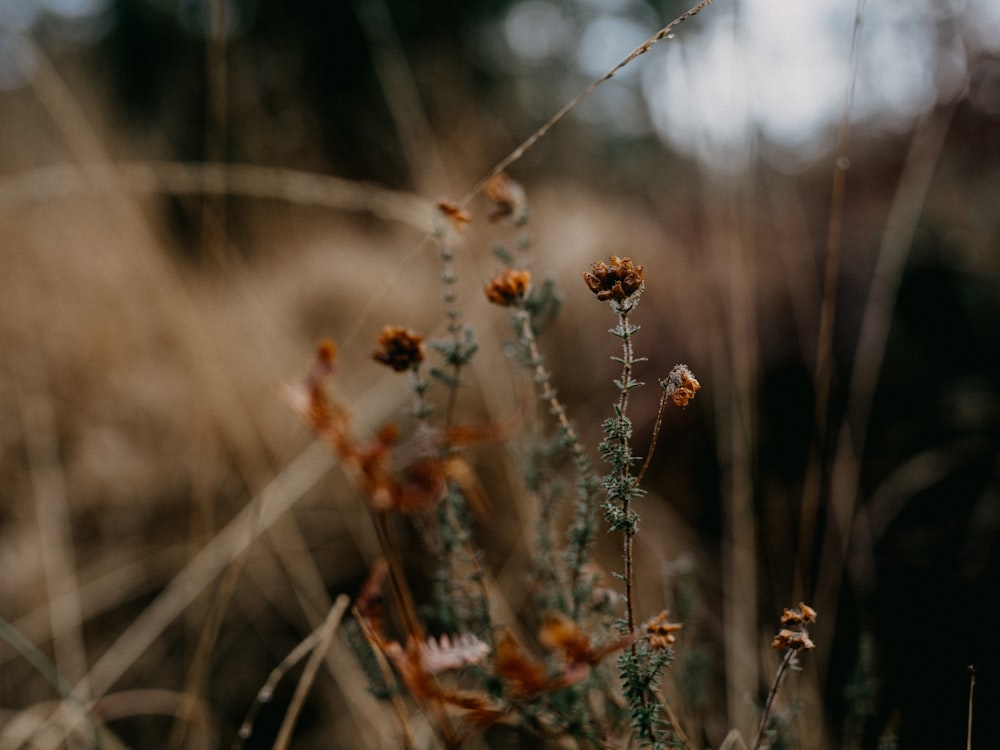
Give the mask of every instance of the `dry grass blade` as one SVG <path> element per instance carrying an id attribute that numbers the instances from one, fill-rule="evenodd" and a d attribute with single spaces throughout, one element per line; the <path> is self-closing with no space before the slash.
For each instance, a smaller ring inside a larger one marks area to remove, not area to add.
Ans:
<path id="1" fill-rule="evenodd" d="M 322 444 L 314 443 L 288 464 L 257 497 L 211 540 L 171 582 L 155 601 L 142 613 L 93 666 L 89 674 L 92 693 L 96 696 L 106 693 L 114 683 L 155 640 L 172 621 L 183 612 L 193 599 L 254 541 L 266 529 L 285 513 L 311 487 L 330 469 L 331 461 Z"/>
<path id="2" fill-rule="evenodd" d="M 72 164 L 58 164 L 37 168 L 17 176 L 5 177 L 0 184 L 0 209 L 10 210 L 27 201 L 37 202 L 97 190 L 111 191 L 123 189 L 135 194 L 169 193 L 179 195 L 230 195 L 283 201 L 294 205 L 315 206 L 346 211 L 368 213 L 382 220 L 403 224 L 422 232 L 430 231 L 434 208 L 431 202 L 413 194 L 332 176 L 285 168 L 225 163 L 132 162 L 128 163 L 87 164 L 86 172 Z"/>
<path id="3" fill-rule="evenodd" d="M 484 188 L 489 182 L 519 159 L 543 137 L 561 120 L 581 103 L 599 86 L 614 77 L 618 72 L 637 58 L 647 52 L 657 43 L 669 37 L 677 26 L 693 17 L 714 1 L 703 0 L 679 16 L 647 40 L 600 78 L 592 82 L 589 86 L 568 102 L 523 142 L 502 160 L 475 186 L 459 202 L 463 207 Z"/>
<path id="4" fill-rule="evenodd" d="M 319 668 L 324 659 L 331 641 L 349 604 L 349 597 L 341 594 L 331 608 L 324 623 L 306 639 L 313 649 L 297 686 L 291 702 L 273 746 L 274 750 L 284 750 L 289 744 L 294 727 Z"/>
<path id="5" fill-rule="evenodd" d="M 826 525 L 820 558 L 824 561 L 817 586 L 817 602 L 834 614 L 838 589 L 851 541 L 851 530 L 856 509 L 860 459 L 863 454 L 869 419 L 901 279 L 924 203 L 950 126 L 954 110 L 954 105 L 930 112 L 917 127 L 903 169 L 880 246 L 863 315 L 851 378 L 847 411 L 841 427 L 833 465 L 828 513 L 831 522 Z M 819 661 L 821 665 L 826 663 L 825 653 Z"/>
<path id="6" fill-rule="evenodd" d="M 975 682 L 975 669 L 974 665 L 969 665 L 970 677 L 968 708 L 967 737 L 967 750 L 971 750 L 972 746 L 973 707 L 973 702 Z"/>
<path id="7" fill-rule="evenodd" d="M 56 666 L 63 678 L 70 681 L 80 680 L 86 670 L 86 653 L 82 632 L 83 616 L 73 547 L 72 526 L 65 475 L 60 461 L 57 436 L 57 417 L 54 405 L 48 393 L 44 368 L 39 366 L 27 367 L 27 363 L 13 380 L 18 388 L 28 465 L 35 502 L 35 514 L 49 603 L 49 614 Z M 86 701 L 88 690 L 85 680 L 77 686 L 76 696 Z M 33 392 L 22 392 L 31 383 Z"/>
<path id="8" fill-rule="evenodd" d="M 857 0 L 849 61 L 851 73 L 836 145 L 821 300 L 819 327 L 814 376 L 815 432 L 819 441 L 826 435 L 832 373 L 832 363 L 837 293 L 839 282 L 842 233 L 847 174 L 849 166 L 847 149 L 858 68 L 858 53 L 863 15 L 864 0 Z M 806 470 L 806 477 L 802 493 L 797 570 L 802 571 L 814 543 L 815 528 L 820 500 L 823 446 L 814 441 Z"/>

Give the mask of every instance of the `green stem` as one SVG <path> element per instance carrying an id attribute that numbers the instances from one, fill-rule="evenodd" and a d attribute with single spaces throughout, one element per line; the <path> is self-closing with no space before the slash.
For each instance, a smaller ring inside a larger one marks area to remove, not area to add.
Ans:
<path id="1" fill-rule="evenodd" d="M 619 321 L 618 332 L 622 339 L 623 354 L 622 359 L 622 370 L 618 406 L 619 419 L 625 419 L 632 382 L 633 350 L 628 319 L 629 308 L 623 307 L 618 309 Z M 633 548 L 634 526 L 627 522 L 624 529 L 623 549 L 624 561 L 625 595 L 628 629 L 630 635 L 635 629 L 633 578 Z M 630 510 L 631 492 L 624 492 L 622 499 L 622 511 L 625 519 L 629 518 Z M 628 463 L 623 463 L 615 469 L 620 472 L 623 482 L 629 482 L 632 477 Z M 628 438 L 623 430 L 620 440 L 624 451 L 628 448 Z M 637 654 L 635 642 L 631 647 L 632 655 Z"/>
<path id="2" fill-rule="evenodd" d="M 556 417 L 558 428 L 564 441 L 570 448 L 579 477 L 577 511 L 570 534 L 570 589 L 573 601 L 572 615 L 575 620 L 583 600 L 578 586 L 591 542 L 596 534 L 594 519 L 596 508 L 594 501 L 599 485 L 582 443 L 567 414 L 565 407 L 559 399 L 553 386 L 551 374 L 545 366 L 532 326 L 531 315 L 528 310 L 521 309 L 516 313 L 520 326 L 520 339 L 527 349 L 530 363 L 534 370 L 534 379 L 539 388 L 539 398 L 548 404 L 551 413 Z"/>

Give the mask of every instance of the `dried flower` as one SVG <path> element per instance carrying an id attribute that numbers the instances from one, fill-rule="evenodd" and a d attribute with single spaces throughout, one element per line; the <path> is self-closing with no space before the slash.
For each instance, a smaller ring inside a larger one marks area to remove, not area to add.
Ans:
<path id="1" fill-rule="evenodd" d="M 816 622 L 817 612 L 812 607 L 800 602 L 798 608 L 785 608 L 781 616 L 780 622 L 782 626 L 798 626 L 794 629 L 784 627 L 778 632 L 772 642 L 772 648 L 779 650 L 787 649 L 798 650 L 809 650 L 815 648 L 814 642 L 810 639 L 807 629 L 807 624 Z"/>
<path id="2" fill-rule="evenodd" d="M 773 649 L 780 650 L 788 649 L 797 650 L 803 649 L 808 650 L 815 648 L 815 644 L 809 637 L 808 633 L 804 631 L 795 631 L 788 629 L 781 629 L 776 635 L 771 644 Z"/>
<path id="3" fill-rule="evenodd" d="M 423 337 L 401 326 L 385 326 L 378 338 L 378 343 L 381 348 L 373 354 L 373 358 L 399 372 L 416 367 L 424 359 L 423 342 Z"/>
<path id="4" fill-rule="evenodd" d="M 436 206 L 439 210 L 451 223 L 455 230 L 461 232 L 471 220 L 469 213 L 461 208 L 456 204 L 448 200 L 440 200 Z"/>
<path id="5" fill-rule="evenodd" d="M 683 624 L 679 623 L 673 623 L 668 620 L 669 612 L 665 609 L 646 623 L 645 628 L 648 638 L 650 646 L 655 649 L 666 649 L 673 645 L 676 641 L 676 636 L 673 634 L 683 629 Z"/>
<path id="6" fill-rule="evenodd" d="M 683 364 L 677 364 L 671 371 L 666 379 L 661 382 L 661 386 L 674 405 L 680 407 L 686 407 L 690 400 L 694 398 L 695 394 L 701 387 L 699 382 L 688 367 Z"/>
<path id="7" fill-rule="evenodd" d="M 498 173 L 488 180 L 483 188 L 485 197 L 492 203 L 488 216 L 491 221 L 495 221 L 505 217 L 512 216 L 516 219 L 524 214 L 526 202 L 526 198 L 523 188 L 504 173 Z"/>
<path id="8" fill-rule="evenodd" d="M 794 624 L 813 623 L 816 621 L 817 614 L 815 610 L 804 603 L 800 603 L 798 608 L 794 609 L 785 608 L 780 619 L 782 625 Z"/>
<path id="9" fill-rule="evenodd" d="M 522 269 L 514 269 L 508 268 L 502 273 L 494 277 L 485 288 L 486 295 L 490 302 L 503 306 L 512 306 L 518 304 L 524 297 L 531 278 L 530 270 Z"/>
<path id="10" fill-rule="evenodd" d="M 609 264 L 602 261 L 592 266 L 591 271 L 583 274 L 584 281 L 597 298 L 602 301 L 612 300 L 622 301 L 640 292 L 643 285 L 643 267 L 634 265 L 630 257 L 622 258 L 611 255 Z"/>

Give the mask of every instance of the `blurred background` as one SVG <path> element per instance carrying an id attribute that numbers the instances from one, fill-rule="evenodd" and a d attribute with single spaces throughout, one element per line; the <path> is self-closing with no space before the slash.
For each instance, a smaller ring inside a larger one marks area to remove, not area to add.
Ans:
<path id="1" fill-rule="evenodd" d="M 319 337 L 335 338 L 341 353 L 336 386 L 363 435 L 406 410 L 406 387 L 369 359 L 377 332 L 388 322 L 443 336 L 439 262 L 423 243 L 439 198 L 459 199 L 551 115 L 687 7 L 672 0 L 557 0 L 264 2 L 260 0 L 0 0 L 0 570 L 0 747 L 65 746 L 53 715 L 61 687 L 74 686 L 127 747 L 228 747 L 267 674 L 320 621 L 337 593 L 355 594 L 378 550 L 360 499 L 278 396 L 276 384 L 301 374 Z M 648 287 L 636 315 L 646 388 L 633 401 L 637 446 L 646 445 L 655 413 L 657 382 L 678 360 L 690 364 L 704 388 L 686 412 L 669 415 L 651 473 L 637 551 L 647 612 L 686 607 L 676 701 L 693 723 L 696 746 L 718 746 L 732 726 L 749 736 L 775 662 L 767 647 L 782 608 L 804 600 L 819 609 L 814 651 L 786 688 L 802 717 L 787 745 L 803 747 L 956 747 L 966 739 L 971 664 L 977 673 L 973 748 L 996 747 L 1000 555 L 1000 6 L 991 0 L 839 1 L 717 0 L 598 89 L 507 171 L 527 192 L 535 275 L 557 280 L 564 308 L 542 344 L 572 415 L 594 447 L 613 395 L 611 317 L 580 282 L 580 273 L 614 253 L 644 265 Z M 475 198 L 459 252 L 460 303 L 482 346 L 459 410 L 466 421 L 499 420 L 517 408 L 517 370 L 501 354 L 508 328 L 479 292 L 498 267 L 489 244 L 514 241 Z M 297 731 L 295 747 L 388 747 L 395 736 L 338 644 L 329 671 L 317 681 Z M 484 458 L 479 468 L 498 515 L 486 553 L 514 590 L 525 571 L 509 560 L 531 534 L 506 503 L 498 466 Z M 292 678 L 261 711 L 246 747 L 269 747 L 290 695 Z M 615 539 L 597 548 L 609 571 L 620 565 Z"/>

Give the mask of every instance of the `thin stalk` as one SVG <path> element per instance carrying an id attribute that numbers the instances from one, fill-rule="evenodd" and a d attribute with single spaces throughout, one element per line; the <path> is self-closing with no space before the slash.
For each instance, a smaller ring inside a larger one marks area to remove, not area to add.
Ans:
<path id="1" fill-rule="evenodd" d="M 775 678 L 768 694 L 762 714 L 760 724 L 754 740 L 751 746 L 751 750 L 758 750 L 763 739 L 767 725 L 769 721 L 774 701 L 788 668 L 792 663 L 795 657 L 796 653 L 793 649 L 786 650 L 777 670 Z"/>
<path id="2" fill-rule="evenodd" d="M 335 633 L 350 602 L 349 596 L 341 594 L 329 611 L 324 623 L 315 633 L 316 637 L 315 646 L 301 676 L 273 746 L 273 750 L 285 750 L 289 745 L 294 728 L 303 706 Z"/>
<path id="3" fill-rule="evenodd" d="M 565 442 L 570 448 L 580 478 L 578 511 L 573 526 L 570 545 L 569 583 L 573 598 L 572 616 L 576 619 L 581 602 L 577 593 L 579 581 L 590 544 L 596 529 L 593 518 L 595 509 L 593 500 L 596 496 L 598 483 L 581 441 L 552 383 L 552 375 L 546 367 L 533 330 L 530 312 L 522 309 L 517 314 L 520 324 L 520 337 L 528 351 L 529 361 L 534 370 L 534 379 L 539 388 L 539 398 L 548 405 L 551 413 L 556 417 L 558 428 Z"/>
<path id="4" fill-rule="evenodd" d="M 62 676 L 56 666 L 27 639 L 21 632 L 5 619 L 0 616 L 0 639 L 4 640 L 27 661 L 37 672 L 46 681 L 56 690 L 64 701 L 79 710 L 90 727 L 94 746 L 98 750 L 104 747 L 100 729 L 90 708 L 86 702 L 80 699 L 66 679 Z"/>
<path id="5" fill-rule="evenodd" d="M 968 707 L 967 738 L 967 750 L 971 750 L 972 746 L 973 707 L 973 699 L 975 683 L 975 669 L 974 665 L 969 665 L 970 677 L 970 681 Z"/>
<path id="6" fill-rule="evenodd" d="M 672 38 L 672 33 L 677 26 L 693 17 L 714 1 L 703 0 L 669 23 L 632 52 L 600 78 L 596 80 L 565 105 L 501 161 L 460 200 L 459 206 L 467 205 L 485 186 L 491 179 L 502 172 L 519 159 L 571 111 L 575 108 L 599 86 L 614 77 L 618 72 L 637 58 L 650 50 L 654 45 L 663 40 Z"/>
<path id="7" fill-rule="evenodd" d="M 626 415 L 630 391 L 632 384 L 633 350 L 627 312 L 632 308 L 623 306 L 618 310 L 619 320 L 618 332 L 622 339 L 623 354 L 622 359 L 622 371 L 617 412 L 623 420 Z M 625 523 L 623 544 L 626 612 L 627 616 L 628 632 L 633 634 L 635 627 L 633 580 L 633 542 L 635 530 L 634 524 Z M 622 510 L 624 518 L 628 519 L 630 511 L 631 492 L 624 492 L 622 499 Z M 627 482 L 631 480 L 628 464 L 616 468 L 623 473 L 622 479 Z M 623 449 L 628 449 L 628 437 L 623 433 L 619 439 Z M 637 655 L 637 645 L 633 642 L 630 648 L 633 655 Z"/>
<path id="8" fill-rule="evenodd" d="M 650 444 L 647 455 L 641 468 L 636 477 L 636 485 L 640 484 L 650 464 L 656 448 L 659 435 L 668 398 L 668 391 L 664 388 L 662 391 L 658 407 L 657 415 Z"/>
<path id="9" fill-rule="evenodd" d="M 373 516 L 374 525 L 382 552 L 387 562 L 389 580 L 405 631 L 409 636 L 422 640 L 423 632 L 416 614 L 416 609 L 409 587 L 401 570 L 401 564 L 390 539 L 386 513 L 376 511 Z"/>

